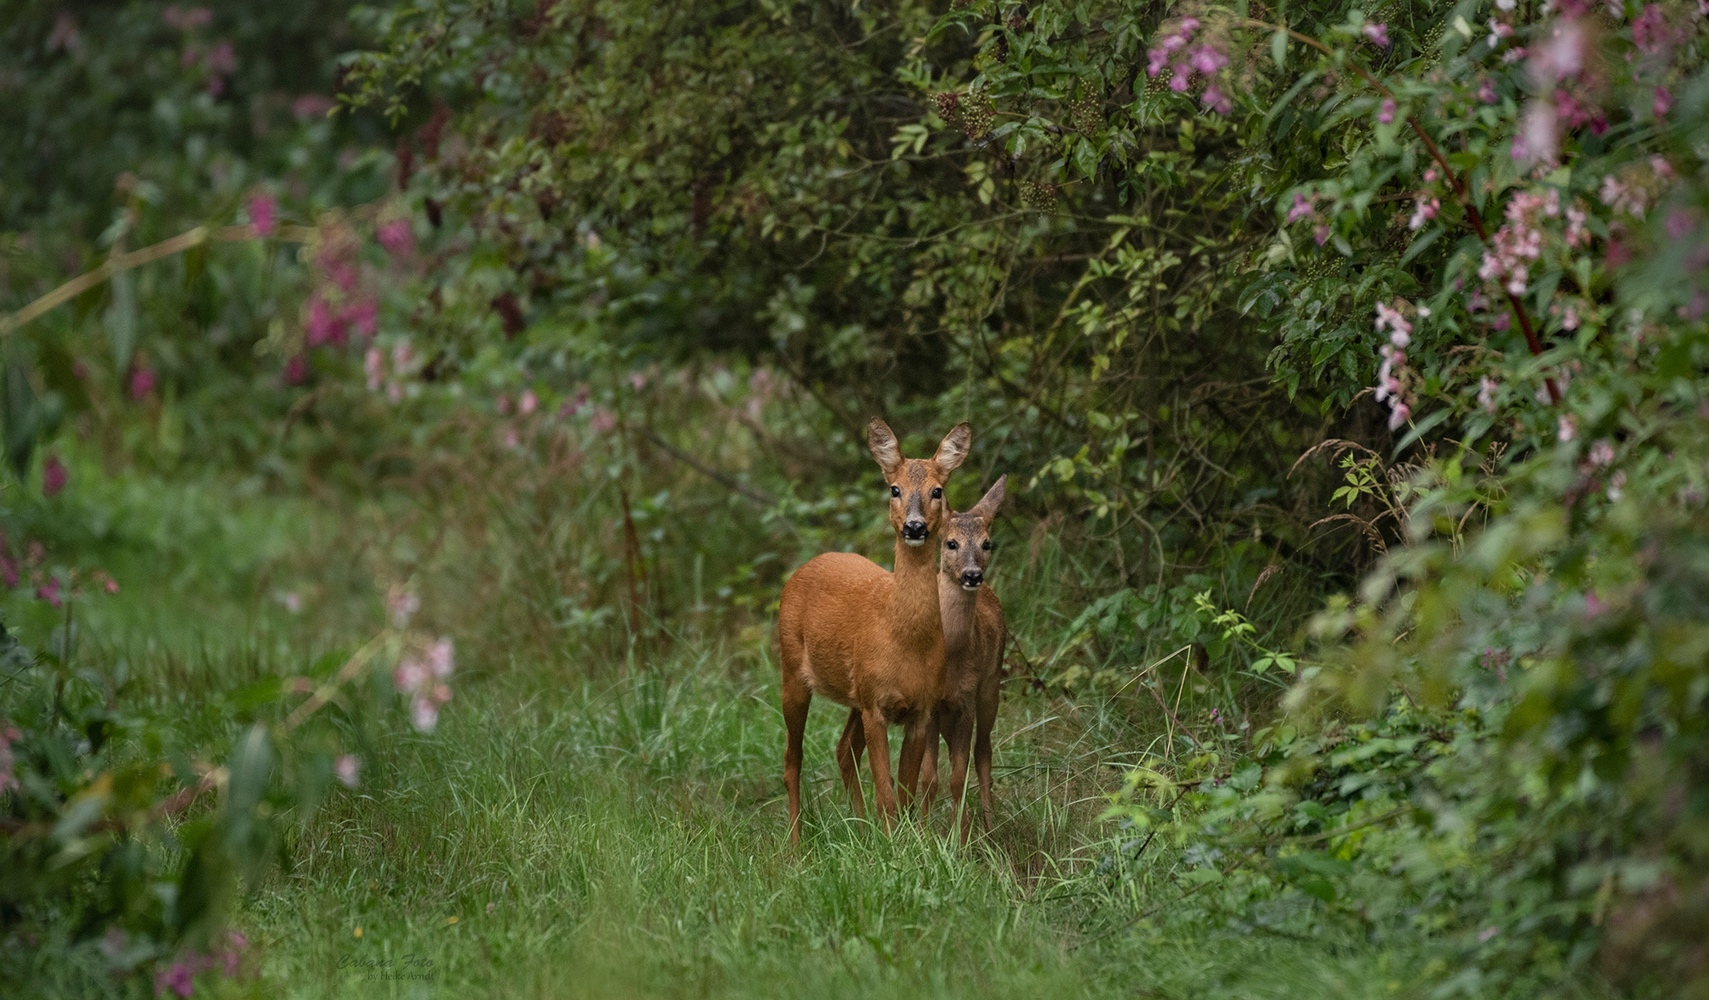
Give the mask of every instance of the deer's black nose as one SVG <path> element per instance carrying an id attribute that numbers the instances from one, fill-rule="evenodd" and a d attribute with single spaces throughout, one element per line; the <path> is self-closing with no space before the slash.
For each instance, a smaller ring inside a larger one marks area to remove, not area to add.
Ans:
<path id="1" fill-rule="evenodd" d="M 916 541 L 924 540 L 929 533 L 928 524 L 922 519 L 912 519 L 905 522 L 902 529 L 903 540 Z"/>
<path id="2" fill-rule="evenodd" d="M 969 569 L 964 571 L 961 578 L 962 587 L 969 589 L 975 588 L 981 585 L 983 580 L 983 575 L 982 571 L 975 569 Z"/>

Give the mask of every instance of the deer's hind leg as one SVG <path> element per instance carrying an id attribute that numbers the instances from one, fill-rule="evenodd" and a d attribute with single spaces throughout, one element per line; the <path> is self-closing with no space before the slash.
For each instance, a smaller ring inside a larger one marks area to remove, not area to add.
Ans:
<path id="1" fill-rule="evenodd" d="M 858 768 L 859 761 L 865 746 L 864 729 L 859 708 L 851 708 L 842 733 L 836 747 L 836 758 L 844 785 L 850 797 L 852 810 L 855 818 L 865 819 L 865 809 Z"/>
<path id="2" fill-rule="evenodd" d="M 799 663 L 800 650 L 797 645 L 793 664 L 789 642 L 781 643 L 784 663 L 781 690 L 782 711 L 786 726 L 786 747 L 784 759 L 784 776 L 788 798 L 789 820 L 789 837 L 792 844 L 799 842 L 801 801 L 800 792 L 800 775 L 803 758 L 803 738 L 812 696 L 811 690 L 799 671 L 790 669 Z"/>

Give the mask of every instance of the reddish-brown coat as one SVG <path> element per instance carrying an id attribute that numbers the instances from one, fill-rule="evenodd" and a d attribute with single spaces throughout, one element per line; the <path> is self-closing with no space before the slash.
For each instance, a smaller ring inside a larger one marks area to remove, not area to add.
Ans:
<path id="1" fill-rule="evenodd" d="M 896 536 L 894 573 L 851 553 L 826 553 L 801 566 L 785 585 L 779 606 L 778 635 L 782 676 L 782 704 L 786 725 L 785 779 L 789 802 L 791 841 L 799 839 L 801 745 L 812 696 L 817 693 L 858 712 L 864 737 L 877 751 L 871 757 L 876 808 L 887 824 L 899 809 L 888 762 L 888 726 L 899 721 L 908 726 L 898 767 L 905 793 L 912 796 L 931 725 L 932 708 L 943 696 L 944 642 L 938 599 L 936 552 L 938 530 L 947 507 L 941 496 L 950 474 L 965 457 L 971 434 L 965 423 L 948 433 L 932 460 L 903 459 L 891 430 L 875 417 L 868 429 L 868 445 L 891 487 L 890 517 Z M 865 813 L 852 760 L 846 760 L 839 746 L 839 765 L 854 797 L 856 815 Z"/>

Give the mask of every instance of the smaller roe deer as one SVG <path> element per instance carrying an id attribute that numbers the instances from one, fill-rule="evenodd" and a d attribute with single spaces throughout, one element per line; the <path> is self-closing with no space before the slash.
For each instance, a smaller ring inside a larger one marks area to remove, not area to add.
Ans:
<path id="1" fill-rule="evenodd" d="M 950 512 L 945 522 L 937 583 L 945 644 L 945 677 L 943 694 L 935 709 L 935 722 L 924 756 L 921 783 L 922 814 L 928 814 L 937 789 L 937 758 L 939 733 L 949 743 L 951 768 L 950 788 L 964 843 L 969 835 L 971 814 L 963 807 L 970 742 L 980 784 L 982 827 L 988 831 L 993 811 L 991 785 L 991 734 L 999 703 L 1006 625 L 1000 601 L 985 583 L 985 571 L 991 556 L 990 526 L 1005 497 L 1006 476 L 998 479 L 976 506 L 963 513 Z M 866 741 L 852 711 L 838 748 L 838 758 L 857 761 Z"/>
<path id="2" fill-rule="evenodd" d="M 931 727 L 933 708 L 942 696 L 944 679 L 944 637 L 939 606 L 935 542 L 947 507 L 942 495 L 950 474 L 966 457 L 972 435 L 967 424 L 959 424 L 945 436 L 932 459 L 904 459 L 893 432 L 876 417 L 868 426 L 868 446 L 886 478 L 890 520 L 896 535 L 894 573 L 857 554 L 836 552 L 819 555 L 798 569 L 783 587 L 777 624 L 782 676 L 781 699 L 787 734 L 785 765 L 791 842 L 799 841 L 802 744 L 809 707 L 815 692 L 850 708 L 875 751 L 871 758 L 876 808 L 888 827 L 898 808 L 889 767 L 888 728 L 893 720 L 908 725 L 899 767 L 905 794 L 912 794 Z M 855 762 L 839 748 L 838 765 L 854 799 L 856 816 L 864 814 Z"/>

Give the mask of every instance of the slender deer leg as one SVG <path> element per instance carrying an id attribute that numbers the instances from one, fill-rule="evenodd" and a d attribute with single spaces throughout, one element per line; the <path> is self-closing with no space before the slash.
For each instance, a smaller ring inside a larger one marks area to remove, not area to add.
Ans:
<path id="1" fill-rule="evenodd" d="M 994 673 L 983 682 L 977 696 L 977 727 L 973 752 L 979 782 L 982 820 L 982 830 L 989 831 L 993 815 L 992 782 L 992 746 L 991 735 L 998 709 L 1000 696 L 1000 677 Z"/>
<path id="2" fill-rule="evenodd" d="M 891 775 L 889 751 L 888 722 L 879 709 L 863 709 L 862 719 L 870 766 L 873 773 L 875 808 L 887 831 L 891 829 L 898 810 L 897 798 Z"/>
<path id="3" fill-rule="evenodd" d="M 789 836 L 792 844 L 799 844 L 800 822 L 800 774 L 803 757 L 803 737 L 812 695 L 810 690 L 799 674 L 792 675 L 785 673 L 782 685 L 782 709 L 786 725 L 787 737 L 784 765 L 784 775 L 788 797 L 789 817 Z"/>
<path id="4" fill-rule="evenodd" d="M 913 712 L 906 721 L 904 739 L 898 762 L 898 768 L 903 806 L 909 805 L 917 792 L 922 760 L 929 740 L 935 743 L 937 736 L 934 713 L 929 707 Z"/>
<path id="5" fill-rule="evenodd" d="M 934 709 L 931 729 L 927 737 L 922 763 L 920 785 L 921 819 L 929 818 L 930 810 L 937 794 L 938 784 L 937 770 L 939 733 L 947 733 L 945 716 L 942 710 Z"/>
<path id="6" fill-rule="evenodd" d="M 836 747 L 836 758 L 845 787 L 850 797 L 854 816 L 861 819 L 865 817 L 864 797 L 861 788 L 858 770 L 859 757 L 864 746 L 864 739 L 859 710 L 851 708 L 844 728 Z"/>
<path id="7" fill-rule="evenodd" d="M 969 749 L 973 738 L 974 712 L 967 710 L 972 706 L 966 706 L 956 712 L 949 737 L 951 769 L 950 790 L 954 813 L 959 824 L 961 841 L 965 844 L 969 836 L 971 816 L 965 801 L 968 772 Z"/>

